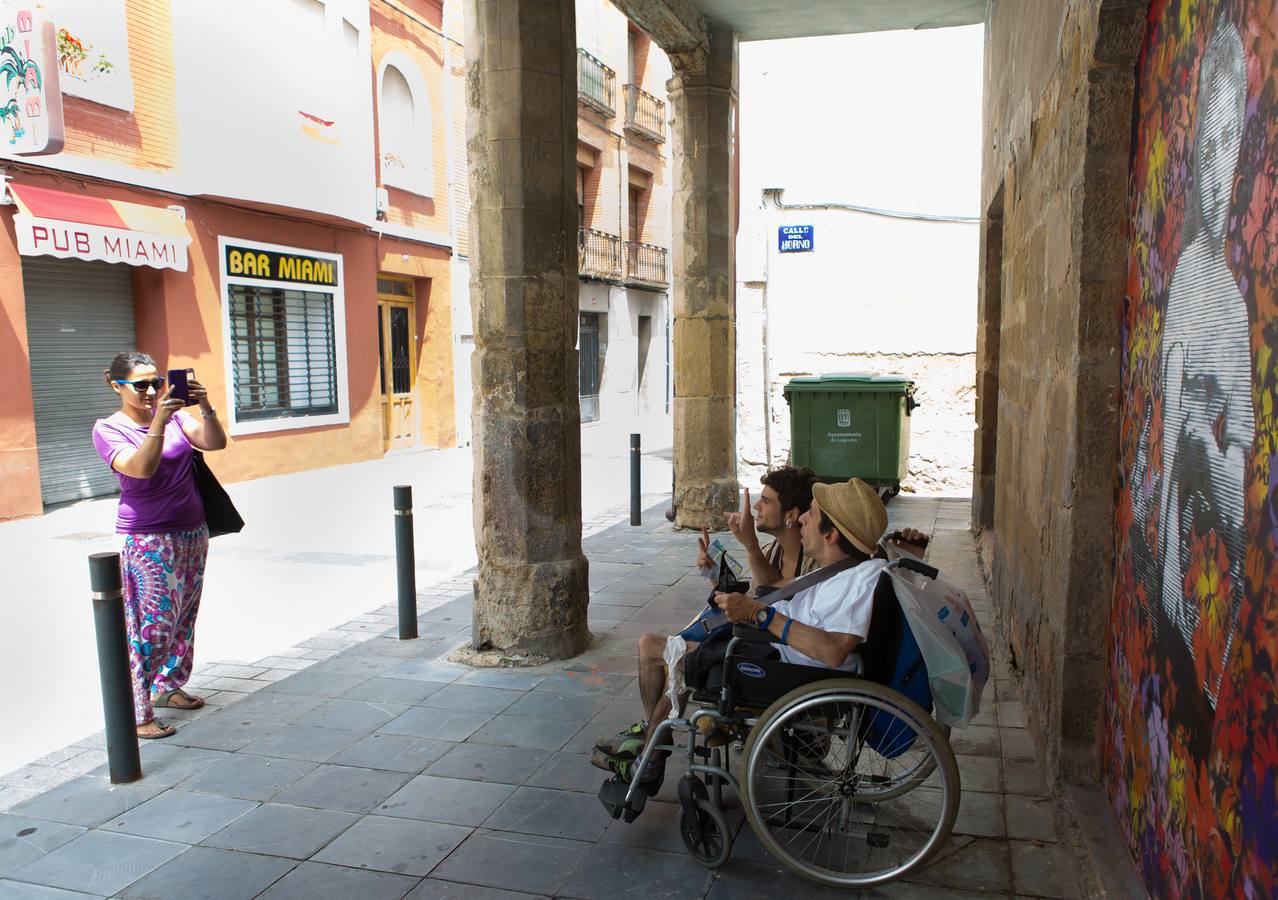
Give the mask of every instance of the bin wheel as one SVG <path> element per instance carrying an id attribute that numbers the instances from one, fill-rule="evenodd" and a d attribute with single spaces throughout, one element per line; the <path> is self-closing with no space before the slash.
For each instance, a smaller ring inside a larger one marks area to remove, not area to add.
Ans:
<path id="1" fill-rule="evenodd" d="M 900 482 L 895 482 L 891 485 L 880 485 L 877 489 L 877 493 L 881 501 L 885 504 L 900 493 Z"/>

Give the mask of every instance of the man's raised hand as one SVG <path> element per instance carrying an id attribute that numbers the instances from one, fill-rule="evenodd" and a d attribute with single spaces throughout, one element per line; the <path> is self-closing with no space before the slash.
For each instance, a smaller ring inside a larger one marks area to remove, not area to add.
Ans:
<path id="1" fill-rule="evenodd" d="M 732 534 L 747 548 L 753 544 L 757 544 L 757 538 L 755 532 L 755 521 L 751 506 L 749 489 L 745 488 L 742 511 L 728 514 L 727 523 Z"/>

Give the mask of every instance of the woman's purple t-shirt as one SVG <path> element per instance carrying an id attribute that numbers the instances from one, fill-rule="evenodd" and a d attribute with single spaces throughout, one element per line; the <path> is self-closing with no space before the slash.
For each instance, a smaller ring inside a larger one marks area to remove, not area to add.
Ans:
<path id="1" fill-rule="evenodd" d="M 205 510 L 194 480 L 192 447 L 178 419 L 186 414 L 179 411 L 166 424 L 161 461 L 151 478 L 136 478 L 115 472 L 121 488 L 116 529 L 119 534 L 142 534 L 193 530 L 205 523 Z M 94 444 L 104 461 L 109 465 L 123 448 L 138 449 L 142 444 L 149 429 L 118 412 L 96 422 L 93 431 Z"/>

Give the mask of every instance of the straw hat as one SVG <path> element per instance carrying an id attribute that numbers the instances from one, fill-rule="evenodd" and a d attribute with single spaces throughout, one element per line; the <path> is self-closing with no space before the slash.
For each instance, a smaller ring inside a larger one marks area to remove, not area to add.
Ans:
<path id="1" fill-rule="evenodd" d="M 885 507 L 873 488 L 857 477 L 847 482 L 835 484 L 816 484 L 813 488 L 813 493 L 822 510 L 830 519 L 839 531 L 860 551 L 872 556 L 879 541 L 887 528 L 887 515 Z"/>

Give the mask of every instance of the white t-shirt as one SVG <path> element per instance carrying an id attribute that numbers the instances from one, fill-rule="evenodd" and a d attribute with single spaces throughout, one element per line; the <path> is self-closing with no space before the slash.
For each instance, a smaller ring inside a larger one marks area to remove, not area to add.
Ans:
<path id="1" fill-rule="evenodd" d="M 881 574 L 888 564 L 887 560 L 871 559 L 835 575 L 827 580 L 801 591 L 791 598 L 775 604 L 777 612 L 800 623 L 828 632 L 856 635 L 863 640 L 867 637 L 873 610 L 873 596 Z M 811 666 L 826 667 L 822 663 L 807 656 L 790 646 L 775 644 L 784 662 Z M 837 669 L 849 671 L 854 667 L 850 654 Z"/>

